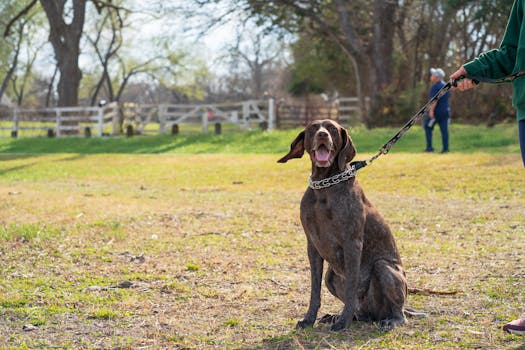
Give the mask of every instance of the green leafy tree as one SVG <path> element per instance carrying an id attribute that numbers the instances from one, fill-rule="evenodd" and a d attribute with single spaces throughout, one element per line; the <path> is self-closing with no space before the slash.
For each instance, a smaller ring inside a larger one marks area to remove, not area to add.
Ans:
<path id="1" fill-rule="evenodd" d="M 368 126 L 372 126 L 375 121 L 369 115 L 374 115 L 376 110 L 380 108 L 377 97 L 393 83 L 393 71 L 394 23 L 399 5 L 397 0 L 351 1 L 336 0 L 330 1 L 320 0 L 307 2 L 299 0 L 283 0 L 271 1 L 249 0 L 237 0 L 234 5 L 249 12 L 253 16 L 258 18 L 261 25 L 266 25 L 269 29 L 282 28 L 295 33 L 305 32 L 309 30 L 338 46 L 352 66 L 353 78 L 360 103 L 360 109 L 363 120 Z M 366 110 L 365 95 L 371 96 L 371 114 Z"/>

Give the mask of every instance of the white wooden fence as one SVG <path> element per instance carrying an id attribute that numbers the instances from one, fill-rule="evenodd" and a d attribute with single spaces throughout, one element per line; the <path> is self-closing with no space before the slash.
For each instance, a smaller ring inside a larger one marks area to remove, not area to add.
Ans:
<path id="1" fill-rule="evenodd" d="M 233 124 L 242 129 L 249 129 L 253 123 L 266 123 L 269 130 L 275 129 L 275 118 L 274 99 L 269 99 L 268 101 L 250 100 L 239 103 L 205 104 L 194 105 L 190 104 L 171 104 L 149 105 L 125 104 L 123 112 L 123 122 L 129 124 L 136 125 L 138 132 L 145 133 L 148 131 L 147 126 L 150 124 L 158 124 L 158 133 L 164 133 L 171 129 L 172 125 L 191 124 L 200 124 L 202 127 L 202 132 L 208 132 L 209 125 L 213 123 L 226 123 Z"/>
<path id="2" fill-rule="evenodd" d="M 275 129 L 275 113 L 274 100 L 270 99 L 265 101 L 251 100 L 238 103 L 188 105 L 180 104 L 141 105 L 133 103 L 111 103 L 102 107 L 67 107 L 36 109 L 13 109 L 8 118 L 0 118 L 0 136 L 14 136 L 24 136 L 41 135 L 46 133 L 50 136 L 61 136 L 87 133 L 100 136 L 120 134 L 126 126 L 131 125 L 136 133 L 165 133 L 175 124 L 200 124 L 203 132 L 208 132 L 209 125 L 215 123 L 223 123 L 232 124 L 241 129 L 249 129 L 254 123 L 259 124 L 264 123 L 269 130 Z"/>
<path id="3" fill-rule="evenodd" d="M 263 100 L 251 100 L 234 103 L 204 104 L 154 104 L 146 105 L 127 102 L 118 104 L 114 102 L 101 107 L 68 107 L 37 109 L 11 109 L 9 113 L 0 115 L 0 136 L 41 136 L 47 134 L 48 136 L 87 135 L 91 136 L 118 135 L 123 134 L 130 125 L 136 134 L 161 134 L 173 131 L 173 125 L 197 132 L 208 132 L 209 126 L 217 123 L 230 125 L 242 131 L 262 124 L 266 129 L 273 130 L 278 124 L 280 127 L 305 125 L 311 119 L 330 118 L 337 120 L 345 125 L 360 124 L 358 101 L 356 97 L 341 97 L 329 104 L 316 106 L 280 103 L 276 104 L 273 99 Z"/>
<path id="4" fill-rule="evenodd" d="M 97 107 L 61 107 L 63 108 L 39 109 L 15 109 L 13 112 L 13 131 L 18 132 L 22 130 L 54 130 L 55 136 L 61 136 L 73 133 L 80 133 L 82 127 L 97 130 L 98 136 L 102 136 L 104 125 L 113 120 L 104 113 L 104 109 Z M 53 128 L 48 127 L 54 124 Z"/>

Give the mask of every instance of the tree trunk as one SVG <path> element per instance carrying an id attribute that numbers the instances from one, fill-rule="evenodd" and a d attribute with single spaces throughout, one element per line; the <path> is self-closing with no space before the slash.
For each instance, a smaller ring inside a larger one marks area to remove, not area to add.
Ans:
<path id="1" fill-rule="evenodd" d="M 19 50 L 17 50 L 13 59 L 13 61 L 9 68 L 9 69 L 0 86 L 0 102 L 2 98 L 8 85 L 12 78 L 18 63 L 18 60 Z"/>
<path id="2" fill-rule="evenodd" d="M 334 2 L 336 11 L 339 17 L 339 27 L 344 38 L 344 41 L 340 41 L 336 35 L 330 35 L 341 48 L 349 58 L 353 66 L 359 110 L 361 119 L 368 129 L 370 126 L 370 120 L 369 111 L 366 107 L 366 98 L 364 94 L 362 74 L 364 66 L 366 67 L 365 61 L 363 54 L 363 47 L 362 42 L 352 25 L 347 11 L 348 11 L 345 1 L 341 0 L 337 0 Z M 326 32 L 330 33 L 329 31 L 325 30 Z"/>
<path id="3" fill-rule="evenodd" d="M 356 92 L 358 100 L 358 105 L 361 121 L 365 124 L 366 128 L 371 128 L 370 121 L 370 117 L 366 102 L 366 97 L 363 92 L 363 86 L 361 77 L 361 73 L 363 64 L 359 64 L 355 57 L 351 55 L 347 54 L 352 64 L 354 72 L 354 76 L 356 85 Z"/>
<path id="4" fill-rule="evenodd" d="M 263 94 L 263 80 L 263 74 L 262 70 L 263 68 L 261 64 L 260 65 L 258 61 L 254 63 L 254 68 L 252 74 L 254 90 L 253 94 L 257 100 L 258 99 L 262 98 Z"/>
<path id="5" fill-rule="evenodd" d="M 45 105 L 46 108 L 50 106 L 51 97 L 53 90 L 53 86 L 58 72 L 58 68 L 59 67 L 55 66 L 54 72 L 48 85 L 47 90 Z"/>
<path id="6" fill-rule="evenodd" d="M 82 35 L 85 16 L 86 0 L 73 0 L 73 17 L 70 23 L 66 24 L 64 17 L 64 12 L 65 0 L 40 0 L 41 5 L 46 13 L 50 28 L 50 32 L 49 39 L 54 49 L 55 56 L 60 74 L 58 85 L 58 106 L 77 106 L 80 81 L 82 76 L 78 61 L 80 53 L 80 40 Z M 77 121 L 63 121 L 61 125 L 71 128 L 60 133 L 64 134 L 77 134 L 79 125 Z"/>
<path id="7" fill-rule="evenodd" d="M 393 79 L 393 47 L 396 10 L 398 6 L 397 1 L 374 0 L 373 24 L 373 37 L 368 49 L 368 93 L 370 100 L 370 126 L 375 126 L 384 124 L 392 110 L 391 102 L 386 90 L 392 85 Z"/>
<path id="8" fill-rule="evenodd" d="M 58 60 L 58 65 L 60 72 L 60 76 L 58 84 L 58 94 L 59 98 L 58 102 L 58 106 L 78 106 L 78 93 L 82 74 L 78 64 L 78 56 L 67 52 L 63 52 L 62 59 Z"/>
<path id="9" fill-rule="evenodd" d="M 6 75 L 0 86 L 0 102 L 3 95 L 14 73 L 18 66 L 18 61 L 23 39 L 23 33 L 25 22 L 23 22 L 19 27 L 17 32 L 18 36 L 17 40 L 15 44 L 12 63 L 10 65 Z"/>
<path id="10" fill-rule="evenodd" d="M 80 82 L 82 75 L 78 62 L 80 51 L 80 41 L 83 29 L 85 14 L 86 0 L 73 0 L 73 18 L 70 24 L 66 24 L 64 18 L 64 0 L 41 0 L 40 3 L 46 13 L 50 27 L 50 32 L 49 39 L 54 49 L 55 55 L 60 73 L 59 83 L 58 84 L 59 106 L 76 106 L 78 103 L 78 93 Z"/>
<path id="11" fill-rule="evenodd" d="M 91 102 L 91 106 L 95 106 L 97 103 L 98 96 L 104 85 L 106 85 L 107 89 L 107 97 L 109 101 L 114 101 L 114 95 L 112 87 L 111 82 L 107 68 L 107 62 L 103 62 L 103 71 L 102 75 L 95 88 L 95 90 L 92 95 Z"/>

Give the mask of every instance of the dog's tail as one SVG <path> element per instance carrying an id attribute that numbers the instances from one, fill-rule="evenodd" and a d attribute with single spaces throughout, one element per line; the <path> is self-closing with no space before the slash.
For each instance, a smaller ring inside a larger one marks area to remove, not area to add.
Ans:
<path id="1" fill-rule="evenodd" d="M 454 295 L 458 293 L 458 291 L 437 291 L 428 289 L 412 288 L 408 288 L 408 293 L 414 294 L 425 295 Z M 428 317 L 428 314 L 426 313 L 413 310 L 414 309 L 405 308 L 404 311 L 405 316 L 409 317 L 420 318 L 424 318 Z"/>

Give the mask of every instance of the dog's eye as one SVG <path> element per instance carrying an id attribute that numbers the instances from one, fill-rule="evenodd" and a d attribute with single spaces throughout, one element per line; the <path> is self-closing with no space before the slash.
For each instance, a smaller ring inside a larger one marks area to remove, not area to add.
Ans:
<path id="1" fill-rule="evenodd" d="M 331 134 L 337 133 L 337 128 L 333 125 L 329 124 L 331 125 L 327 125 L 326 128 Z"/>
<path id="2" fill-rule="evenodd" d="M 308 128 L 308 132 L 311 134 L 314 134 L 320 127 L 320 125 L 318 124 L 313 124 Z"/>

